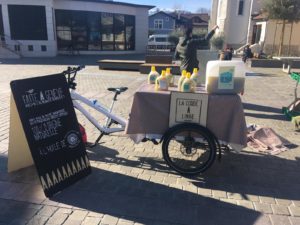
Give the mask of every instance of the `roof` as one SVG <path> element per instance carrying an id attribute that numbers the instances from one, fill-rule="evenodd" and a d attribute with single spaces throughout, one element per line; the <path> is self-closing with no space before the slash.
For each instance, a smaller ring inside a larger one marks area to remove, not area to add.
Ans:
<path id="1" fill-rule="evenodd" d="M 264 21 L 268 19 L 268 18 L 267 14 L 260 14 L 258 15 L 253 15 L 253 18 L 251 19 L 258 21 Z"/>
<path id="2" fill-rule="evenodd" d="M 208 22 L 210 18 L 208 14 L 204 13 L 183 13 L 173 12 L 169 14 L 172 15 L 174 17 L 178 18 L 178 15 L 180 15 L 180 19 L 181 18 L 189 20 L 195 17 L 199 17 L 204 22 Z"/>
<path id="3" fill-rule="evenodd" d="M 148 8 L 149 10 L 155 7 L 156 6 L 148 5 L 144 5 L 136 4 L 121 2 L 112 1 L 102 0 L 70 0 L 72 1 L 76 1 L 89 2 L 93 2 L 105 4 L 115 5 L 119 5 L 132 7 L 143 8 Z"/>
<path id="4" fill-rule="evenodd" d="M 170 17 L 174 19 L 176 19 L 176 16 L 173 15 L 165 12 L 164 11 L 160 11 L 158 12 L 157 12 L 149 16 L 150 17 L 154 16 L 158 14 L 164 14 L 166 16 Z"/>

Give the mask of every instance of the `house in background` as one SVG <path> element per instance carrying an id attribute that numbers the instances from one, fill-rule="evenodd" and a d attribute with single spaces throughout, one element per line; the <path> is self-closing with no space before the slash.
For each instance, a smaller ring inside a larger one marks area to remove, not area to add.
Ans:
<path id="1" fill-rule="evenodd" d="M 174 12 L 170 15 L 174 15 L 172 16 L 176 17 L 176 28 L 183 28 L 189 26 L 190 26 L 193 28 L 193 32 L 196 33 L 207 33 L 209 20 L 210 19 L 208 14 L 198 13 L 186 13 Z"/>
<path id="2" fill-rule="evenodd" d="M 162 11 L 160 11 L 149 16 L 149 34 L 168 34 L 172 32 L 175 28 L 176 24 L 176 17 Z"/>
<path id="3" fill-rule="evenodd" d="M 208 29 L 209 14 L 203 14 L 176 12 L 168 13 L 161 11 L 160 11 L 149 16 L 149 33 L 152 34 L 169 34 L 176 29 L 181 29 L 185 27 L 189 26 L 193 27 L 193 31 L 196 33 L 207 33 Z"/>
<path id="4" fill-rule="evenodd" d="M 134 4 L 119 2 L 100 0 L 45 0 L 41 1 L 33 0 L 0 0 L 0 27 L 1 41 L 0 50 L 8 50 L 18 52 L 23 56 L 27 57 L 55 56 L 58 54 L 69 54 L 71 51 L 75 50 L 81 54 L 113 54 L 144 53 L 146 49 L 148 37 L 148 12 L 153 6 Z"/>

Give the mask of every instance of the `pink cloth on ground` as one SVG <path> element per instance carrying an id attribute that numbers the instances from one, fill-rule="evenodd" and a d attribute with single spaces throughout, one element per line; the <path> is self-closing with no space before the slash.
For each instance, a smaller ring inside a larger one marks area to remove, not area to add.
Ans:
<path id="1" fill-rule="evenodd" d="M 248 138 L 248 146 L 252 148 L 261 152 L 264 152 L 273 155 L 275 155 L 287 150 L 288 150 L 287 146 L 292 145 L 289 141 L 278 135 L 273 129 L 265 127 L 255 127 L 255 129 L 249 132 L 247 136 Z"/>

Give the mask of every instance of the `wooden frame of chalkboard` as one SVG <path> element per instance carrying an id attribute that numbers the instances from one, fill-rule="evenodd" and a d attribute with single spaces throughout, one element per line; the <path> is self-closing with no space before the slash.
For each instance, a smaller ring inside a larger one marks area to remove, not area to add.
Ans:
<path id="1" fill-rule="evenodd" d="M 60 191 L 91 173 L 91 168 L 79 128 L 78 123 L 65 76 L 61 73 L 52 75 L 12 81 L 11 88 L 26 139 L 44 191 L 46 196 L 49 197 Z M 18 140 L 9 140 L 13 142 Z"/>

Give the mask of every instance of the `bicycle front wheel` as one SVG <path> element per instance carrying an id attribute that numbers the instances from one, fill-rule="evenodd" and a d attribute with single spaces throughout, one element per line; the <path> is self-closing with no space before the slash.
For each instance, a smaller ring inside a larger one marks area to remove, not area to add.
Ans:
<path id="1" fill-rule="evenodd" d="M 209 168 L 213 163 L 215 159 L 216 155 L 216 145 L 215 140 L 213 136 L 209 130 L 199 125 L 195 124 L 180 124 L 171 129 L 168 133 L 164 139 L 162 146 L 163 155 L 164 159 L 170 167 L 179 173 L 186 175 L 195 175 L 199 173 L 203 172 Z"/>

